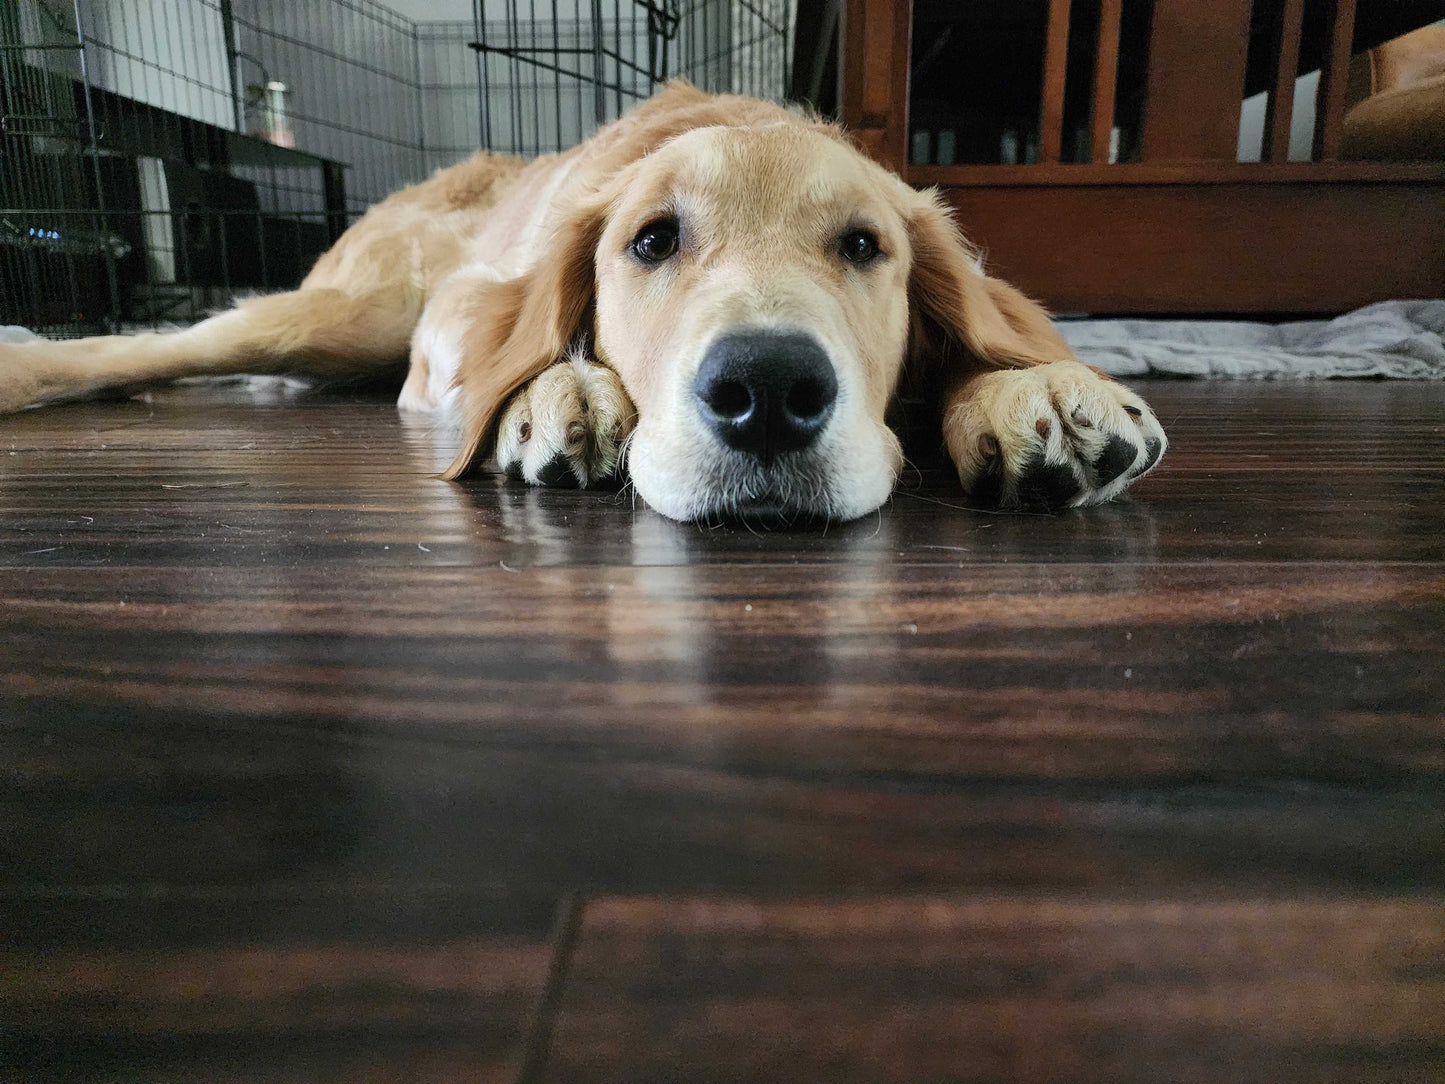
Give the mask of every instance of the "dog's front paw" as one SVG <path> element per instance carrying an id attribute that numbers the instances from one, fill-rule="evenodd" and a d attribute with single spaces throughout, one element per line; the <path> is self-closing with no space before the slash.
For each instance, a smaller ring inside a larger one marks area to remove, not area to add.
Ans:
<path id="1" fill-rule="evenodd" d="M 624 444 L 635 423 L 635 408 L 614 371 L 578 355 L 570 357 L 546 370 L 521 389 L 508 403 L 498 430 L 496 461 L 507 473 L 536 485 L 584 488 L 612 478 L 619 472 Z"/>
<path id="2" fill-rule="evenodd" d="M 976 377 L 945 414 L 944 438 L 970 502 L 980 507 L 1038 511 L 1107 502 L 1156 465 L 1168 444 L 1162 428 L 1146 402 L 1126 387 L 1075 361 L 1061 361 L 1024 369 L 996 371 Z"/>

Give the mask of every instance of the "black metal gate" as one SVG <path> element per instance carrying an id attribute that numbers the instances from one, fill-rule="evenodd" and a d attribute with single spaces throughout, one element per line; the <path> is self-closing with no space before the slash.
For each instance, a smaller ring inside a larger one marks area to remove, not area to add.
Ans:
<path id="1" fill-rule="evenodd" d="M 244 293 L 292 287 L 354 217 L 374 201 L 481 147 L 530 156 L 571 146 L 676 75 L 709 89 L 781 97 L 787 86 L 791 0 L 509 0 L 475 5 L 470 22 L 413 22 L 372 0 L 10 0 L 0 4 L 0 324 L 19 324 L 56 337 L 188 322 Z"/>

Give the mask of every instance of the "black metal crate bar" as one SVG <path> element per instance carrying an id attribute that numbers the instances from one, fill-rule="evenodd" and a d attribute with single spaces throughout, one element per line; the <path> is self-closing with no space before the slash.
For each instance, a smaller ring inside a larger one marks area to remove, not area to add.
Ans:
<path id="1" fill-rule="evenodd" d="M 474 4 L 470 22 L 416 22 L 370 0 L 9 0 L 0 6 L 0 320 L 59 337 L 187 323 L 250 292 L 292 288 L 352 219 L 385 195 L 479 149 L 530 156 L 567 149 L 677 75 L 707 89 L 781 97 L 787 85 L 791 0 L 504 0 Z"/>

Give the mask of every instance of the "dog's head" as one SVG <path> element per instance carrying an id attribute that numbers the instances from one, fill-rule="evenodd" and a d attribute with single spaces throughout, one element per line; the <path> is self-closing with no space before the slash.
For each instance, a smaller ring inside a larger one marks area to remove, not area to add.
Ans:
<path id="1" fill-rule="evenodd" d="M 884 419 L 906 368 L 939 367 L 946 383 L 973 369 L 1036 361 L 1050 335 L 1043 312 L 1012 289 L 987 277 L 934 195 L 915 191 L 853 149 L 834 128 L 790 121 L 760 126 L 693 128 L 621 169 L 557 224 L 548 251 L 527 276 L 498 286 L 492 356 L 459 374 L 468 409 L 468 445 L 450 473 L 459 474 L 484 453 L 504 398 L 582 338 L 619 374 L 638 411 L 626 466 L 639 495 L 660 512 L 678 520 L 757 511 L 854 519 L 886 501 L 901 467 L 902 449 Z"/>

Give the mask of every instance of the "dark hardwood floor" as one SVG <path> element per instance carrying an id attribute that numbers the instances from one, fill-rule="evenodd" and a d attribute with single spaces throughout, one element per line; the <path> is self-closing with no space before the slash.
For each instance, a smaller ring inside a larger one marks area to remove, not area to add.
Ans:
<path id="1" fill-rule="evenodd" d="M 913 474 L 882 514 L 822 532 L 678 526 L 614 493 L 536 491 L 490 476 L 460 487 L 429 476 L 449 458 L 449 441 L 375 398 L 256 399 L 236 390 L 174 389 L 145 402 L 75 405 L 0 420 L 0 1081 L 91 1081 L 1427 1081 L 1445 1074 L 1445 386 L 1410 384 L 1159 384 L 1145 387 L 1175 442 L 1163 465 L 1118 505 L 1052 517 L 970 512 L 944 473 Z"/>

